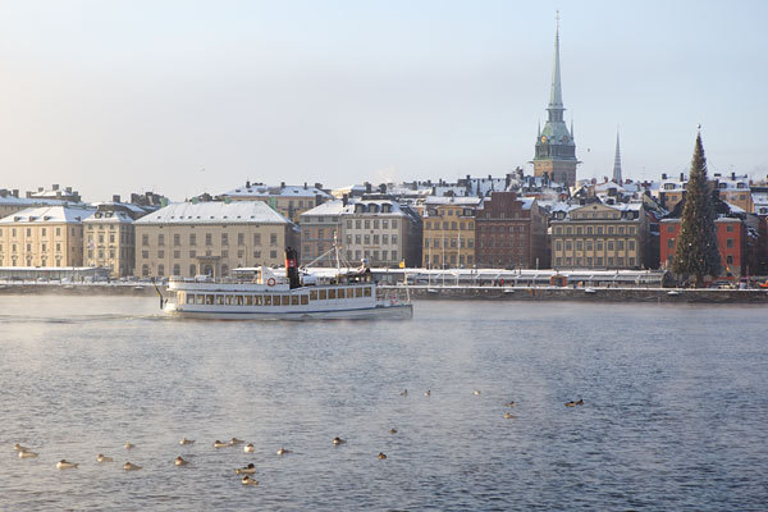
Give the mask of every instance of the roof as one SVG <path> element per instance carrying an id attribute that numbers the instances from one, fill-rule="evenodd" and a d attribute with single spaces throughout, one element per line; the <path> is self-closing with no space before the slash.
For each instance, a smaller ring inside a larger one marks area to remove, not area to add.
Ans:
<path id="1" fill-rule="evenodd" d="M 344 212 L 345 206 L 342 200 L 334 200 L 332 201 L 327 201 L 301 214 L 302 218 L 310 216 L 339 215 Z M 354 203 L 354 199 L 350 197 L 349 203 Z"/>
<path id="2" fill-rule="evenodd" d="M 95 209 L 88 207 L 75 205 L 45 206 L 26 209 L 0 219 L 0 224 L 38 223 L 36 224 L 49 223 L 51 224 L 70 223 L 78 224 L 95 213 Z"/>
<path id="3" fill-rule="evenodd" d="M 113 223 L 130 224 L 134 222 L 130 215 L 123 211 L 96 211 L 93 215 L 84 221 L 89 224 L 94 223 L 115 224 Z"/>
<path id="4" fill-rule="evenodd" d="M 180 224 L 249 224 L 253 223 L 276 224 L 290 224 L 290 221 L 261 201 L 241 201 L 227 202 L 214 201 L 197 203 L 187 202 L 171 204 L 135 221 L 135 225 Z"/>
<path id="5" fill-rule="evenodd" d="M 330 195 L 321 189 L 311 186 L 282 186 L 272 187 L 261 184 L 252 184 L 248 186 L 239 187 L 223 194 L 226 196 L 235 197 L 252 197 L 256 198 L 261 197 L 277 196 L 284 197 L 309 197 L 313 198 L 319 195 L 325 198 L 330 198 Z"/>
<path id="6" fill-rule="evenodd" d="M 462 197 L 440 196 L 430 196 L 426 198 L 425 205 L 445 205 L 468 206 L 477 206 L 481 203 L 482 199 L 474 196 Z"/>

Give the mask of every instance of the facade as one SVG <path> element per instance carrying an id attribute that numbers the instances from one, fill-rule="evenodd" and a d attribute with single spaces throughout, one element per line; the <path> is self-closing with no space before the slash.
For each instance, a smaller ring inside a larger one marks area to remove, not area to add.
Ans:
<path id="1" fill-rule="evenodd" d="M 564 108 L 562 98 L 559 47 L 559 26 L 556 34 L 553 71 L 549 105 L 547 109 L 548 117 L 543 130 L 539 129 L 535 146 L 535 155 L 533 161 L 535 176 L 547 176 L 551 181 L 571 186 L 576 185 L 576 170 L 578 163 L 575 153 L 575 143 L 573 139 L 573 130 L 568 130 L 563 118 Z"/>
<path id="2" fill-rule="evenodd" d="M 478 197 L 428 197 L 424 205 L 423 222 L 422 268 L 471 268 L 476 264 L 475 253 L 475 213 L 482 200 Z"/>
<path id="3" fill-rule="evenodd" d="M 118 203 L 105 203 L 97 206 L 97 211 L 89 218 L 84 221 L 84 262 L 85 266 L 101 267 L 109 269 L 111 276 L 116 278 L 129 276 L 133 275 L 135 266 L 135 234 L 134 219 L 139 218 L 145 214 L 143 210 L 132 205 L 125 205 Z"/>
<path id="4" fill-rule="evenodd" d="M 574 207 L 566 211 L 556 211 L 550 224 L 552 259 L 554 269 L 567 268 L 616 269 L 640 269 L 648 266 L 651 256 L 647 250 L 650 245 L 650 222 L 643 203 L 624 203 L 612 205 L 595 202 Z"/>
<path id="5" fill-rule="evenodd" d="M 422 220 L 409 206 L 402 205 L 385 194 L 370 194 L 346 205 L 340 215 L 341 224 L 342 244 L 348 261 L 357 262 L 366 257 L 372 267 L 398 267 L 404 260 L 407 267 L 417 267 L 421 265 Z"/>
<path id="6" fill-rule="evenodd" d="M 299 240 L 298 229 L 295 225 L 261 201 L 215 202 L 171 204 L 135 221 L 136 239 L 136 274 L 142 277 L 180 276 L 190 278 L 199 275 L 209 275 L 215 277 L 226 277 L 234 267 L 282 266 L 284 262 L 284 251 L 286 247 L 298 247 Z"/>
<path id="7" fill-rule="evenodd" d="M 322 190 L 322 184 L 318 183 L 310 187 L 306 183 L 302 186 L 287 186 L 284 182 L 278 187 L 272 187 L 259 183 L 246 182 L 246 185 L 227 192 L 223 196 L 233 201 L 263 201 L 276 211 L 295 223 L 299 223 L 301 214 L 333 198 L 330 194 Z"/>
<path id="8" fill-rule="evenodd" d="M 714 174 L 715 185 L 718 191 L 720 199 L 730 204 L 738 207 L 747 212 L 753 212 L 754 206 L 748 175 L 737 175 L 735 172 L 728 175 Z"/>
<path id="9" fill-rule="evenodd" d="M 493 192 L 476 211 L 475 234 L 476 267 L 517 269 L 534 268 L 545 268 L 549 266 L 546 247 L 547 217 L 535 198 L 519 198 L 515 192 Z"/>
<path id="10" fill-rule="evenodd" d="M 331 249 L 335 243 L 342 243 L 341 230 L 341 215 L 347 203 L 346 199 L 329 201 L 303 213 L 300 217 L 301 225 L 301 265 L 307 265 L 312 262 Z M 312 264 L 313 266 L 328 267 L 335 267 L 335 260 L 331 258 L 322 258 Z"/>
<path id="11" fill-rule="evenodd" d="M 68 205 L 30 208 L 0 219 L 0 266 L 15 267 L 83 267 L 83 222 L 93 214 L 94 210 L 88 207 Z"/>

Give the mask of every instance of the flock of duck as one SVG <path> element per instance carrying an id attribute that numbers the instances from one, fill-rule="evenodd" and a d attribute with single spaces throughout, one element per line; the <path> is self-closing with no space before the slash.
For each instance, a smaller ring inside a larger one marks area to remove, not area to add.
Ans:
<path id="1" fill-rule="evenodd" d="M 217 449 L 233 447 L 243 445 L 244 453 L 254 453 L 255 449 L 254 445 L 234 437 L 227 441 L 214 440 L 213 447 Z M 242 475 L 241 484 L 248 486 L 256 486 L 260 483 L 249 475 L 256 474 L 256 466 L 251 463 L 244 467 L 235 469 L 235 475 Z M 16 442 L 13 447 L 20 459 L 30 459 L 38 457 L 38 453 Z M 62 459 L 56 463 L 56 468 L 60 470 L 77 469 L 79 464 Z M 114 458 L 100 453 L 95 457 L 98 464 L 110 463 L 114 462 Z M 125 471 L 137 471 L 143 468 L 127 460 L 122 466 Z M 178 456 L 174 462 L 175 466 L 180 467 L 189 465 L 191 461 L 185 460 L 182 456 Z M 564 402 L 565 407 L 573 407 L 585 405 L 582 398 L 576 401 Z M 188 446 L 193 444 L 197 441 L 184 437 L 178 442 L 182 446 Z M 334 446 L 345 445 L 347 441 L 337 436 L 331 441 Z M 293 452 L 282 446 L 275 452 L 279 457 Z M 125 450 L 129 451 L 136 447 L 132 442 L 127 442 L 123 445 Z M 387 455 L 381 451 L 377 456 L 379 460 L 387 460 Z M 506 419 L 513 419 L 517 417 L 506 411 L 503 416 Z M 511 401 L 506 403 L 505 407 L 515 407 L 518 403 Z M 408 397 L 408 390 L 404 389 L 399 396 Z M 393 435 L 398 433 L 398 429 L 392 428 L 388 432 Z M 481 391 L 475 389 L 472 393 L 476 396 L 481 396 Z M 431 389 L 423 393 L 427 397 L 431 397 Z"/>

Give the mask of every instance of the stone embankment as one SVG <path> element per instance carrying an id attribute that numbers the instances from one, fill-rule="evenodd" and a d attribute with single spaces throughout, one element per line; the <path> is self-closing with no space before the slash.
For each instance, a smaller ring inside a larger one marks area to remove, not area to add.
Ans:
<path id="1" fill-rule="evenodd" d="M 556 301 L 573 300 L 593 302 L 714 303 L 768 303 L 768 290 L 764 289 L 739 290 L 735 289 L 680 289 L 658 288 L 613 288 L 515 287 L 477 287 L 465 286 L 443 287 L 409 286 L 410 295 L 416 300 L 485 300 L 508 301 Z"/>

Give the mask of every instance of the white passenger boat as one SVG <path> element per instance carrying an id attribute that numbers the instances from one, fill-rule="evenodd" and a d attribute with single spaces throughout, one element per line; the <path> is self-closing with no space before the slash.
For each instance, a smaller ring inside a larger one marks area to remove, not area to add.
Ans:
<path id="1" fill-rule="evenodd" d="M 164 300 L 163 310 L 166 314 L 178 317 L 221 320 L 289 320 L 327 319 L 347 320 L 352 319 L 410 319 L 413 314 L 413 307 L 408 295 L 380 289 L 372 280 L 369 269 L 365 268 L 338 274 L 329 284 L 318 284 L 314 276 L 300 274 L 293 259 L 286 257 L 286 272 L 282 275 L 270 268 L 238 269 L 237 277 L 224 281 L 215 281 L 211 279 L 185 280 L 173 277 L 168 284 L 169 297 Z"/>

